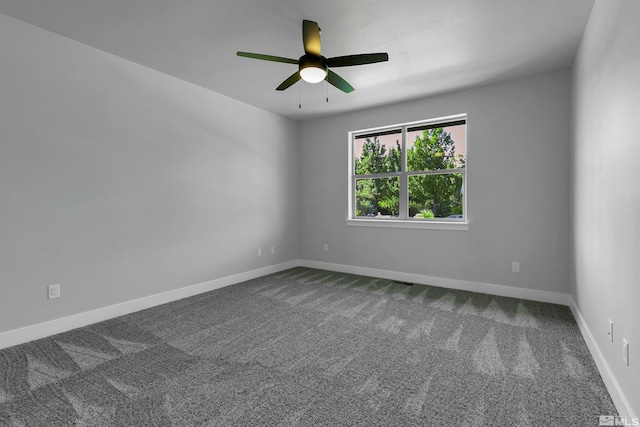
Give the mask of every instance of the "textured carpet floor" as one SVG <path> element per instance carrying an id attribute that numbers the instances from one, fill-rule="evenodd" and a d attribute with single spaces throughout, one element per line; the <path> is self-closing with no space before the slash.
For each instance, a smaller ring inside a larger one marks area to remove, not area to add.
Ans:
<path id="1" fill-rule="evenodd" d="M 418 285 L 408 286 L 386 280 L 301 268 L 297 268 L 0 351 L 0 426 L 155 426 L 312 425 L 409 426 L 413 425 L 526 426 L 598 426 L 598 415 L 615 415 L 616 411 L 568 307 Z"/>

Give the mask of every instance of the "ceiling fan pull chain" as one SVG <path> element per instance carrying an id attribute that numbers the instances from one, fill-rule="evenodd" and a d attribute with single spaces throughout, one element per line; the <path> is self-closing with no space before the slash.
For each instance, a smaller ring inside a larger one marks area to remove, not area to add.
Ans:
<path id="1" fill-rule="evenodd" d="M 299 109 L 301 109 L 301 84 L 298 84 L 299 90 Z"/>
<path id="2" fill-rule="evenodd" d="M 329 82 L 328 84 L 328 79 L 325 79 L 326 83 L 326 100 L 327 104 L 329 101 L 328 92 Z"/>

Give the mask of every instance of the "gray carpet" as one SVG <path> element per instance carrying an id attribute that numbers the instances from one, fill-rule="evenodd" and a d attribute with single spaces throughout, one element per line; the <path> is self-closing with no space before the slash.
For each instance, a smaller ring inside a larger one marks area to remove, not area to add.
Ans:
<path id="1" fill-rule="evenodd" d="M 297 268 L 0 351 L 0 425 L 21 426 L 230 426 L 237 425 L 460 426 L 598 426 L 598 416 L 617 413 L 568 307 L 418 285 L 408 286 L 387 280 L 302 268 Z"/>

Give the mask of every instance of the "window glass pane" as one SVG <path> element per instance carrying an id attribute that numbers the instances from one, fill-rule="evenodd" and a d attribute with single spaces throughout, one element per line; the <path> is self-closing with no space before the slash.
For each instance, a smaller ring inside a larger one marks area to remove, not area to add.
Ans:
<path id="1" fill-rule="evenodd" d="M 399 177 L 393 177 L 389 178 L 378 178 L 356 179 L 356 204 L 355 208 L 356 216 L 361 217 L 397 217 L 399 212 Z"/>
<path id="2" fill-rule="evenodd" d="M 399 172 L 401 168 L 402 152 L 401 147 L 402 135 L 401 131 L 395 131 L 394 133 L 381 135 L 377 135 L 364 138 L 355 138 L 354 143 L 355 175 L 361 175 L 395 172 Z"/>
<path id="3" fill-rule="evenodd" d="M 409 216 L 416 218 L 462 218 L 463 208 L 463 173 L 451 173 L 449 174 L 413 175 L 408 176 L 408 188 Z"/>
<path id="4" fill-rule="evenodd" d="M 459 125 L 411 131 L 407 134 L 407 171 L 430 170 L 451 169 L 464 167 L 466 156 L 466 124 L 459 124 Z"/>

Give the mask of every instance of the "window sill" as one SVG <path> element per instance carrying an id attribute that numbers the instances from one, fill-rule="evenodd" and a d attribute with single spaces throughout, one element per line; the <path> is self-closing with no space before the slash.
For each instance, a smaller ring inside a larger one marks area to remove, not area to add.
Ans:
<path id="1" fill-rule="evenodd" d="M 445 221 L 431 221 L 409 220 L 393 220 L 375 219 L 347 219 L 346 224 L 350 226 L 370 227 L 391 228 L 422 229 L 450 230 L 461 231 L 467 231 L 469 228 L 469 222 Z"/>

